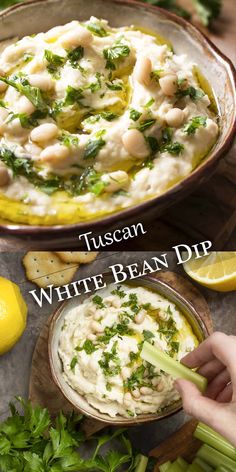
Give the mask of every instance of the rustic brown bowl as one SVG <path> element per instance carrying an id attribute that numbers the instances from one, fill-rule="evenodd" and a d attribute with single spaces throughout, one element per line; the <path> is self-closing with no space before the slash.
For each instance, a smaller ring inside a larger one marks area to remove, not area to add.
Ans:
<path id="1" fill-rule="evenodd" d="M 126 426 L 159 420 L 166 418 L 178 412 L 182 407 L 182 402 L 178 401 L 167 407 L 159 413 L 139 415 L 137 418 L 127 418 L 120 416 L 113 418 L 106 414 L 101 413 L 90 405 L 85 398 L 70 387 L 63 378 L 63 373 L 62 364 L 58 352 L 59 338 L 64 319 L 69 310 L 77 306 L 92 294 L 84 294 L 77 298 L 71 299 L 63 303 L 54 313 L 49 326 L 49 334 L 48 347 L 50 367 L 53 379 L 63 395 L 76 410 L 95 420 L 110 424 Z M 206 326 L 200 315 L 189 301 L 188 301 L 174 289 L 164 282 L 156 277 L 148 276 L 138 278 L 138 282 L 129 281 L 129 285 L 142 286 L 149 288 L 159 293 L 175 303 L 187 319 L 199 341 L 202 342 L 209 334 Z M 108 284 L 113 282 L 113 278 L 111 274 L 104 274 L 104 278 Z"/>
<path id="2" fill-rule="evenodd" d="M 65 23 L 74 19 L 86 20 L 92 15 L 106 18 L 112 26 L 118 26 L 134 24 L 154 30 L 172 42 L 177 53 L 185 52 L 194 61 L 199 65 L 201 71 L 210 83 L 214 91 L 219 107 L 221 132 L 217 143 L 208 155 L 190 175 L 163 194 L 119 212 L 96 220 L 65 226 L 35 226 L 21 225 L 5 222 L 0 227 L 3 232 L 29 238 L 38 242 L 39 246 L 43 239 L 49 241 L 53 239 L 55 245 L 65 245 L 75 240 L 75 235 L 90 231 L 97 233 L 120 226 L 125 222 L 129 223 L 157 216 L 166 208 L 183 198 L 209 177 L 216 168 L 220 158 L 230 149 L 235 131 L 236 111 L 235 71 L 231 62 L 197 29 L 183 19 L 162 9 L 131 0 L 31 0 L 26 3 L 16 5 L 0 14 L 0 41 L 13 36 L 20 36 L 45 31 L 56 25 Z"/>

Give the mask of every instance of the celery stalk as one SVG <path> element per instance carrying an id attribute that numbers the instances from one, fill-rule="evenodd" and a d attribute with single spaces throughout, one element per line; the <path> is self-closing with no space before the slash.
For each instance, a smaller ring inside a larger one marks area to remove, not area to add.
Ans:
<path id="1" fill-rule="evenodd" d="M 204 472 L 203 469 L 199 466 L 195 464 L 191 464 L 191 466 L 190 464 L 187 470 L 187 472 Z"/>
<path id="2" fill-rule="evenodd" d="M 135 472 L 145 472 L 147 467 L 148 461 L 148 457 L 144 456 L 145 455 L 140 454 L 138 458 L 138 463 L 135 469 Z"/>
<path id="3" fill-rule="evenodd" d="M 216 432 L 211 428 L 203 423 L 199 423 L 193 435 L 204 443 L 209 445 L 221 452 L 225 455 L 229 457 L 234 460 L 236 460 L 236 448 L 231 444 L 222 436 Z"/>
<path id="4" fill-rule="evenodd" d="M 204 472 L 213 472 L 213 468 L 202 459 L 199 457 L 197 457 L 193 460 L 193 464 L 195 464 L 199 466 L 203 471 Z"/>
<path id="5" fill-rule="evenodd" d="M 216 468 L 220 466 L 224 466 L 230 469 L 230 471 L 235 472 L 236 470 L 236 461 L 235 461 L 208 445 L 204 444 L 199 450 L 197 453 L 197 457 L 199 457 L 208 463 L 212 466 Z"/>
<path id="6" fill-rule="evenodd" d="M 199 374 L 193 371 L 177 361 L 172 358 L 164 352 L 145 341 L 141 353 L 141 358 L 150 363 L 164 371 L 170 375 L 174 378 L 180 378 L 188 380 L 194 383 L 198 387 L 201 392 L 204 392 L 207 386 L 207 379 Z"/>
<path id="7" fill-rule="evenodd" d="M 230 472 L 230 469 L 227 468 L 223 466 L 221 466 L 217 468 L 216 471 L 217 472 Z"/>
<path id="8" fill-rule="evenodd" d="M 185 461 L 182 457 L 178 457 L 176 461 L 183 469 L 185 471 L 186 471 L 189 465 L 187 461 Z"/>
<path id="9" fill-rule="evenodd" d="M 176 461 L 172 463 L 168 469 L 168 471 L 166 472 L 184 472 L 184 470 L 180 464 Z"/>
<path id="10" fill-rule="evenodd" d="M 159 471 L 162 472 L 168 472 L 170 465 L 171 467 L 171 463 L 172 462 L 168 461 L 164 463 L 159 466 Z"/>

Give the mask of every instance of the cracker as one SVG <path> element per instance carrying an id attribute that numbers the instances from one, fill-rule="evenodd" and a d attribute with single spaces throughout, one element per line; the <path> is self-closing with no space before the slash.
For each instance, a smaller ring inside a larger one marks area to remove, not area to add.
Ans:
<path id="1" fill-rule="evenodd" d="M 45 288 L 49 285 L 59 286 L 67 284 L 71 282 L 79 264 L 64 262 L 53 252 L 49 252 L 45 251 L 41 252 L 33 251 L 29 251 L 24 257 L 22 261 L 26 271 L 27 278 L 34 283 L 40 287 Z"/>
<path id="2" fill-rule="evenodd" d="M 63 262 L 68 262 L 73 263 L 71 262 L 79 263 L 83 264 L 90 263 L 95 260 L 98 254 L 98 252 L 89 252 L 71 251 L 68 251 L 64 252 L 56 252 L 56 253 L 60 258 Z"/>

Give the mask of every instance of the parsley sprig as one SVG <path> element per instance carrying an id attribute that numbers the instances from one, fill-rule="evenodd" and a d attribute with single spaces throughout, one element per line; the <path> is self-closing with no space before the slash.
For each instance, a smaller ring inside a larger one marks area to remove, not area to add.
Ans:
<path id="1" fill-rule="evenodd" d="M 125 469 L 131 472 L 135 471 L 136 463 L 138 458 L 124 429 L 117 429 L 112 432 L 108 430 L 95 436 L 90 439 L 86 439 L 82 430 L 82 424 L 83 416 L 74 412 L 66 416 L 61 411 L 54 421 L 46 408 L 36 407 L 20 398 L 16 398 L 23 412 L 18 411 L 14 404 L 10 404 L 11 416 L 0 424 L 0 472 L 16 471 L 21 472 L 77 472 L 78 470 L 90 472 L 96 471 L 100 472 L 119 472 L 121 464 L 125 464 Z M 90 454 L 84 457 L 84 448 L 89 445 Z M 107 445 L 105 450 L 102 448 Z"/>

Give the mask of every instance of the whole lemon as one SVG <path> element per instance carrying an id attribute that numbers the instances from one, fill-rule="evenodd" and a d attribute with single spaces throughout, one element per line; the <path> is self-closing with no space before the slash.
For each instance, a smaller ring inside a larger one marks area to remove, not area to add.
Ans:
<path id="1" fill-rule="evenodd" d="M 7 279 L 0 277 L 0 355 L 5 353 L 11 349 L 14 346 L 21 336 L 26 326 L 27 314 L 27 306 L 23 298 L 19 288 L 16 284 Z"/>

